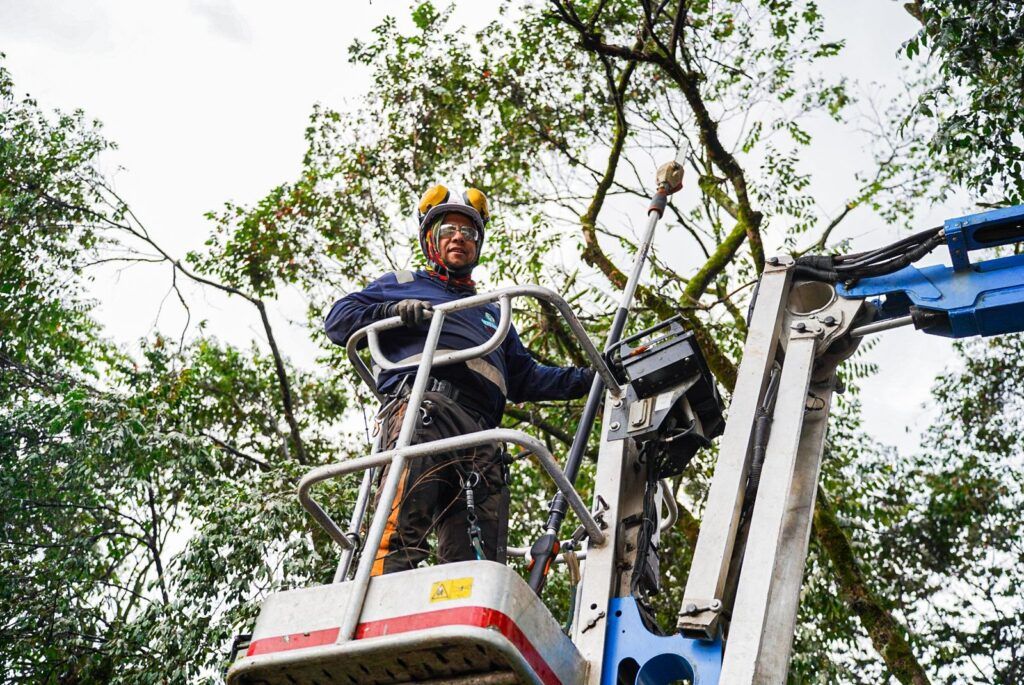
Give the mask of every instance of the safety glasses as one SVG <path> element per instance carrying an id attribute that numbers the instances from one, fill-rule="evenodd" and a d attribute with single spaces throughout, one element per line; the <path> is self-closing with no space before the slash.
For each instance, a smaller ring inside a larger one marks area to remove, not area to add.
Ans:
<path id="1" fill-rule="evenodd" d="M 442 239 L 452 238 L 458 232 L 468 240 L 476 242 L 479 236 L 479 232 L 475 227 L 452 224 L 443 224 L 437 228 L 437 236 L 439 240 Z"/>

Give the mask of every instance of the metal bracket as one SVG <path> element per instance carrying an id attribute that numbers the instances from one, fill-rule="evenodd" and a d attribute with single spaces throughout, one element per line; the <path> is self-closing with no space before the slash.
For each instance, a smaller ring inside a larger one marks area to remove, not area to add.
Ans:
<path id="1" fill-rule="evenodd" d="M 633 431 L 639 430 L 647 427 L 650 425 L 653 413 L 652 409 L 655 398 L 652 397 L 634 402 L 629 406 L 628 415 L 628 430 Z"/>
<path id="2" fill-rule="evenodd" d="M 787 347 L 790 341 L 810 336 L 816 338 L 814 380 L 819 381 L 832 376 L 839 363 L 851 356 L 859 345 L 860 339 L 849 336 L 855 320 L 860 316 L 864 306 L 863 300 L 853 300 L 839 297 L 834 285 L 813 281 L 801 281 L 793 284 L 791 295 L 786 311 L 786 325 L 792 331 L 788 341 L 785 335 L 780 342 Z"/>
<path id="3" fill-rule="evenodd" d="M 945 220 L 943 229 L 953 266 L 954 271 L 965 271 L 971 268 L 968 252 L 1008 244 L 1018 243 L 1024 241 L 1024 204 Z"/>
<path id="4" fill-rule="evenodd" d="M 603 660 L 601 685 L 612 685 L 619 682 L 638 683 L 664 683 L 689 682 L 695 685 L 712 685 L 724 681 L 720 678 L 723 654 L 723 640 L 717 632 L 712 639 L 689 638 L 679 634 L 655 635 L 646 628 L 634 597 L 617 597 L 610 601 L 607 634 L 616 638 L 608 641 Z M 625 680 L 618 679 L 624 674 Z"/>
<path id="5" fill-rule="evenodd" d="M 686 603 L 678 615 L 681 616 L 697 616 L 703 613 L 708 612 L 715 614 L 719 613 L 723 607 L 722 602 L 718 599 L 713 599 L 705 602 L 702 602 L 703 606 L 693 602 Z"/>
<path id="6" fill-rule="evenodd" d="M 792 267 L 794 263 L 794 259 L 788 255 L 778 255 L 767 258 L 764 268 L 764 273 L 770 273 L 782 271 L 785 271 Z"/>

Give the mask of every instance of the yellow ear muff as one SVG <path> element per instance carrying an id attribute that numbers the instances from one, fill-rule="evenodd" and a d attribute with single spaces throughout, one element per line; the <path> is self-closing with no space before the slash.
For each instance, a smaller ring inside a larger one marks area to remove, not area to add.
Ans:
<path id="1" fill-rule="evenodd" d="M 483 192 L 475 188 L 468 188 L 465 193 L 465 201 L 478 212 L 485 223 L 489 220 L 489 210 L 487 197 Z"/>
<path id="2" fill-rule="evenodd" d="M 442 203 L 446 202 L 450 194 L 449 190 L 443 185 L 438 184 L 432 187 L 425 192 L 421 198 L 418 207 L 418 212 L 421 217 L 432 208 Z"/>

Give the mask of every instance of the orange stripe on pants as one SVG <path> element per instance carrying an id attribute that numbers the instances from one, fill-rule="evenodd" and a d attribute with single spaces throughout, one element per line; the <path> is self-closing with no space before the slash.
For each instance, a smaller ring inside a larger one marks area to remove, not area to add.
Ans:
<path id="1" fill-rule="evenodd" d="M 405 467 L 398 486 L 384 532 L 375 559 L 371 572 L 371 577 L 383 575 L 385 561 L 389 553 L 391 539 L 397 530 L 400 507 L 409 475 L 409 469 Z"/>

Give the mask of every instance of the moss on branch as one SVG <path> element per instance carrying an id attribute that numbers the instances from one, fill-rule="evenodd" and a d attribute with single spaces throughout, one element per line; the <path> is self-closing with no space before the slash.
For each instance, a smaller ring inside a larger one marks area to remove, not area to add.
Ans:
<path id="1" fill-rule="evenodd" d="M 740 220 L 697 272 L 689 281 L 684 291 L 684 299 L 688 305 L 696 304 L 709 286 L 714 280 L 733 260 L 737 251 L 749 234 L 748 229 L 744 221 Z"/>

